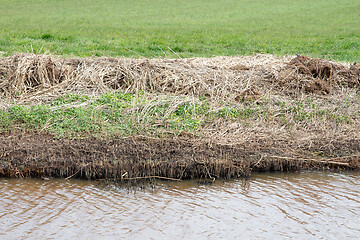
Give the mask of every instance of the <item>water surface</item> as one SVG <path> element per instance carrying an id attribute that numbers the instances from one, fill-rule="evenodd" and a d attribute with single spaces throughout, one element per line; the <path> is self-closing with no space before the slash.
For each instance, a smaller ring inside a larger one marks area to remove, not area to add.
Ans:
<path id="1" fill-rule="evenodd" d="M 32 179 L 0 179 L 0 239 L 94 239 L 98 238 L 105 239 L 234 239 L 340 239 L 360 239 L 360 172 L 339 173 L 319 172 L 305 172 L 294 174 L 255 174 L 249 181 L 237 180 L 223 182 L 219 181 L 212 185 L 200 185 L 193 181 L 185 181 L 177 183 L 160 182 L 153 188 L 149 187 L 144 189 L 135 188 L 131 189 L 100 185 L 96 182 L 73 180 L 53 180 L 47 181 Z"/>

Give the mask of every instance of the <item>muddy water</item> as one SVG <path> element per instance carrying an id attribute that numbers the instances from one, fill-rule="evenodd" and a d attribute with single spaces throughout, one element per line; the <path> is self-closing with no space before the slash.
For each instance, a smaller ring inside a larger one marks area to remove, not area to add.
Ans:
<path id="1" fill-rule="evenodd" d="M 360 172 L 342 173 L 321 173 L 269 174 L 255 175 L 247 182 L 240 180 L 221 182 L 211 185 L 199 185 L 195 182 L 190 181 L 178 183 L 158 183 L 155 187 L 143 189 L 135 188 L 122 188 L 100 185 L 94 182 L 55 180 L 46 181 L 29 179 L 28 180 L 0 179 L 0 239 L 94 239 L 98 238 L 105 239 L 152 239 L 263 239 L 278 238 L 313 239 L 340 239 L 358 239 L 360 235 Z"/>

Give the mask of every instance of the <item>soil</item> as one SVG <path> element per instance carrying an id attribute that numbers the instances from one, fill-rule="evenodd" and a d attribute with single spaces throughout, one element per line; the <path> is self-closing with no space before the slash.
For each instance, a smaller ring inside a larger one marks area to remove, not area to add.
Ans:
<path id="1" fill-rule="evenodd" d="M 205 178 L 213 179 L 220 178 L 246 177 L 255 171 L 298 171 L 304 169 L 312 170 L 317 169 L 325 170 L 332 169 L 360 169 L 360 155 L 348 155 L 353 152 L 360 152 L 360 141 L 349 140 L 346 144 L 333 142 L 334 149 L 331 153 L 337 153 L 337 157 L 330 158 L 332 159 L 311 155 L 312 149 L 301 149 L 294 152 L 286 149 L 294 148 L 285 142 L 274 142 L 269 145 L 251 142 L 234 145 L 224 145 L 211 143 L 188 137 L 176 137 L 161 139 L 139 137 L 104 139 L 98 138 L 72 139 L 59 139 L 48 133 L 41 133 L 33 131 L 11 131 L 0 133 L 0 177 L 40 177 L 45 178 L 50 177 L 94 179 L 109 179 L 122 180 L 150 176 L 164 177 L 174 179 Z M 313 149 L 321 149 L 322 142 L 313 143 Z M 340 154 L 346 152 L 346 156 Z"/>
<path id="2" fill-rule="evenodd" d="M 354 64 L 349 67 L 341 64 L 332 62 L 322 59 L 314 58 L 310 58 L 306 56 L 298 56 L 289 61 L 287 65 L 279 71 L 278 80 L 281 86 L 293 93 L 304 92 L 309 94 L 326 95 L 332 92 L 333 89 L 342 86 L 346 86 L 359 89 L 360 87 L 360 64 Z"/>

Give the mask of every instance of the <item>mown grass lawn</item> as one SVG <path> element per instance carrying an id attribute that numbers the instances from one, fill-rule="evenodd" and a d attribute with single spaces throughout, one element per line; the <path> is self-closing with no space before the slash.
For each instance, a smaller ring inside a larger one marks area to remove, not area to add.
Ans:
<path id="1" fill-rule="evenodd" d="M 296 53 L 342 61 L 359 61 L 360 51 L 360 1 L 348 0 L 320 0 L 316 1 L 306 0 L 261 0 L 257 1 L 237 0 L 170 0 L 80 0 L 76 1 L 64 0 L 59 1 L 49 0 L 0 0 L 0 50 L 5 55 L 28 51 L 38 53 L 48 52 L 65 56 L 98 56 L 157 57 L 163 56 L 176 57 L 167 47 L 169 47 L 182 57 L 225 55 L 246 55 L 256 53 L 268 53 L 280 55 Z"/>

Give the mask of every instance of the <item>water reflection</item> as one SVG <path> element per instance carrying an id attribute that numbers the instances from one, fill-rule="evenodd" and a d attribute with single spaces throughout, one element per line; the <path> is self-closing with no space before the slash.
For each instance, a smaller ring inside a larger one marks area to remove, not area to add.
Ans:
<path id="1" fill-rule="evenodd" d="M 25 180 L 7 179 L 0 179 L 0 239 L 42 239 L 46 237 L 55 239 L 84 238 L 93 239 L 99 237 L 103 239 L 133 238 L 158 239 L 181 238 L 192 239 L 196 238 L 203 239 L 233 238 L 248 239 L 292 238 L 303 239 L 315 238 L 334 239 L 344 238 L 355 239 L 360 235 L 360 197 L 360 172 L 340 173 L 321 173 L 279 174 L 261 174 L 253 176 L 248 182 L 237 180 L 224 182 L 218 181 L 213 185 L 198 185 L 191 180 L 178 183 L 159 183 L 155 188 L 135 191 L 116 187 L 99 185 L 94 182 L 57 180 L 45 181 L 30 179 Z"/>

